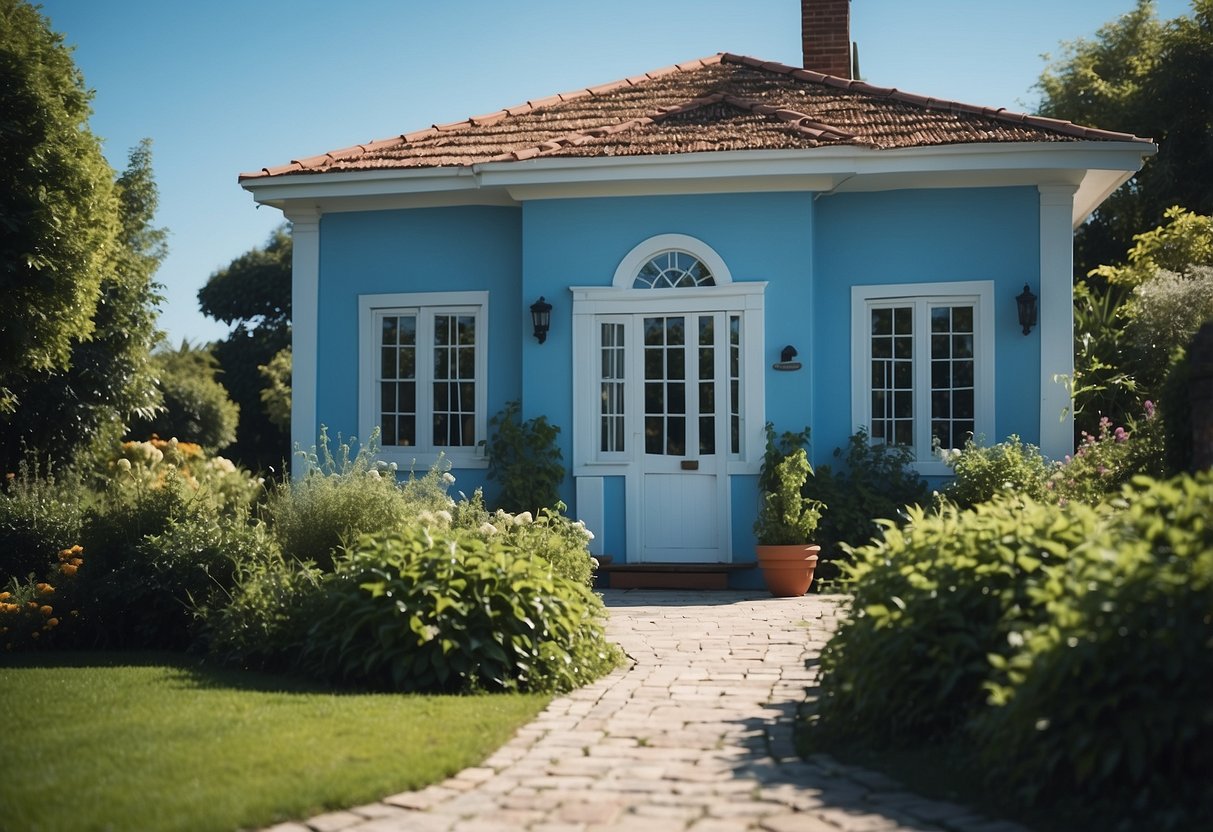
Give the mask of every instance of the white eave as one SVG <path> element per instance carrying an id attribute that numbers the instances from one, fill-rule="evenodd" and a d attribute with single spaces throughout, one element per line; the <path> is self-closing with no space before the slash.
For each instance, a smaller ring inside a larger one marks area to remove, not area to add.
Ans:
<path id="1" fill-rule="evenodd" d="M 725 151 L 653 156 L 593 157 L 553 157 L 456 167 L 391 169 L 325 173 L 298 173 L 246 179 L 240 183 L 261 203 L 280 208 L 289 215 L 294 207 L 330 212 L 464 204 L 515 205 L 528 200 L 577 197 L 732 192 L 798 191 L 822 194 L 927 188 L 1069 185 L 1076 188 L 1072 220 L 1075 227 L 1140 168 L 1145 158 L 1157 152 L 1153 144 L 1129 141 L 1078 141 L 1029 143 L 982 143 L 876 150 L 848 145 L 800 150 Z"/>

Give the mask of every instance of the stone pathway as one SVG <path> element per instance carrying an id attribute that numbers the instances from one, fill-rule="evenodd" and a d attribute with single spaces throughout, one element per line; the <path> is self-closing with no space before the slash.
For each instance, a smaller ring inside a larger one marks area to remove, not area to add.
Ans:
<path id="1" fill-rule="evenodd" d="M 919 798 L 880 774 L 840 764 L 821 754 L 805 761 L 795 756 L 792 734 L 795 712 L 815 682 L 814 660 L 838 621 L 838 599 L 819 595 L 777 600 L 757 593 L 606 590 L 604 596 L 611 615 L 608 633 L 628 654 L 630 664 L 590 686 L 554 700 L 544 712 L 479 767 L 468 769 L 440 784 L 386 798 L 381 802 L 273 827 L 271 832 L 618 832 L 741 832 L 746 829 L 788 832 L 1026 832 L 1022 826 L 981 817 L 960 806 Z"/>

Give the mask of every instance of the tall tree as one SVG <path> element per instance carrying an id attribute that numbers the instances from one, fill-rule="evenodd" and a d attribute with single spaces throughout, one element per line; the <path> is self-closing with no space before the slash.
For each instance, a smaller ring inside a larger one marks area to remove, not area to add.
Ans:
<path id="1" fill-rule="evenodd" d="M 1192 0 L 1193 15 L 1163 22 L 1157 19 L 1153 0 L 1140 0 L 1132 11 L 1100 28 L 1094 40 L 1082 39 L 1066 44 L 1062 57 L 1044 71 L 1037 86 L 1042 92 L 1041 114 L 1153 138 L 1160 150 L 1133 179 L 1109 198 L 1078 231 L 1075 248 L 1075 271 L 1080 277 L 1100 265 L 1120 262 L 1131 246 L 1134 235 L 1162 224 L 1165 210 L 1176 204 L 1205 215 L 1213 213 L 1213 144 L 1210 140 L 1213 116 L 1213 0 Z"/>
<path id="2" fill-rule="evenodd" d="M 279 353 L 290 346 L 292 239 L 286 226 L 275 229 L 265 245 L 251 250 L 233 260 L 227 267 L 214 273 L 199 292 L 200 308 L 207 315 L 235 327 L 227 338 L 211 346 L 222 372 L 220 379 L 241 410 L 236 442 L 225 453 L 249 468 L 257 469 L 281 465 L 290 459 L 289 429 L 275 423 L 267 411 L 262 394 L 269 383 L 258 368 L 270 364 Z"/>
<path id="3" fill-rule="evenodd" d="M 0 411 L 12 413 L 17 403 L 17 390 L 33 375 L 67 368 L 74 344 L 90 337 L 101 284 L 118 232 L 113 172 L 103 157 L 99 140 L 88 128 L 91 96 L 61 36 L 51 31 L 47 19 L 24 0 L 0 0 L 0 294 L 4 299 L 0 337 Z"/>
<path id="4" fill-rule="evenodd" d="M 91 336 L 72 339 L 67 369 L 28 374 L 16 388 L 21 404 L 5 421 L 5 451 L 9 465 L 22 451 L 22 445 L 58 462 L 91 455 L 95 451 L 103 451 L 120 439 L 132 417 L 149 417 L 160 399 L 148 355 L 159 334 L 155 328 L 159 287 L 153 277 L 166 253 L 166 231 L 152 226 L 159 196 L 152 172 L 150 140 L 145 140 L 130 152 L 127 169 L 116 180 L 118 236 L 107 258 L 90 323 Z"/>

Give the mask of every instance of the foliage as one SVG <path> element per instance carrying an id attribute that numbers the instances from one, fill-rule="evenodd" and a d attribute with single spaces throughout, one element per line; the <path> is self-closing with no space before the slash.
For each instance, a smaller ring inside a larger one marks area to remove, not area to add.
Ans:
<path id="1" fill-rule="evenodd" d="M 1171 473 L 1191 472 L 1194 465 L 1194 455 L 1192 425 L 1192 405 L 1190 392 L 1191 368 L 1186 349 L 1180 349 L 1174 353 L 1163 383 L 1158 407 L 1161 412 L 1165 470 Z"/>
<path id="2" fill-rule="evenodd" d="M 475 530 L 488 539 L 498 540 L 530 556 L 539 558 L 547 562 L 558 577 L 592 587 L 594 562 L 588 551 L 588 543 L 594 537 L 581 520 L 575 521 L 562 514 L 564 503 L 558 503 L 556 509 L 543 508 L 535 519 L 529 512 L 512 515 L 499 509 L 483 524 Z"/>
<path id="3" fill-rule="evenodd" d="M 1181 273 L 1189 271 L 1194 266 L 1213 266 L 1213 217 L 1200 215 L 1173 204 L 1164 213 L 1165 222 L 1154 229 L 1133 236 L 1133 247 L 1128 250 L 1125 265 L 1101 265 L 1093 270 L 1091 274 L 1102 278 L 1109 283 L 1136 287 L 1153 278 L 1159 270 Z"/>
<path id="4" fill-rule="evenodd" d="M 1012 435 L 1003 442 L 990 446 L 983 446 L 972 437 L 967 440 L 964 449 L 942 450 L 942 458 L 954 472 L 954 479 L 945 487 L 944 494 L 962 508 L 989 501 L 999 492 L 1019 494 L 1039 501 L 1047 496 L 1052 471 L 1037 447 L 1022 442 L 1018 435 Z"/>
<path id="5" fill-rule="evenodd" d="M 1124 324 L 1119 312 L 1129 294 L 1122 286 L 1110 286 L 1101 290 L 1080 281 L 1075 286 L 1074 330 L 1075 334 L 1075 371 L 1070 392 L 1073 399 L 1076 430 L 1095 430 L 1100 416 L 1124 414 L 1132 411 L 1137 403 L 1138 389 L 1124 341 Z"/>
<path id="6" fill-rule="evenodd" d="M 135 418 L 130 431 L 131 436 L 159 435 L 196 443 L 211 452 L 230 446 L 235 439 L 239 408 L 228 396 L 225 387 L 216 379 L 217 361 L 207 348 L 194 348 L 184 341 L 177 350 L 161 349 L 154 354 L 153 359 L 164 404 L 161 410 L 149 418 Z"/>
<path id="7" fill-rule="evenodd" d="M 1130 423 L 1128 428 L 1113 425 L 1109 418 L 1101 419 L 1097 434 L 1082 433 L 1082 439 L 1073 457 L 1067 456 L 1062 464 L 1058 465 L 1046 486 L 1060 502 L 1077 501 L 1094 505 L 1104 500 L 1137 475 L 1161 476 L 1166 473 L 1161 419 L 1151 401 L 1147 401 L 1144 419 Z"/>
<path id="8" fill-rule="evenodd" d="M 164 440 L 154 437 L 144 442 L 128 441 L 119 446 L 117 453 L 107 461 L 107 469 L 112 477 L 111 484 L 122 490 L 161 487 L 170 476 L 191 492 L 201 492 L 223 513 L 250 509 L 263 493 L 263 481 L 238 468 L 229 460 L 220 456 L 208 457 L 206 450 L 196 443 L 181 442 L 176 439 Z"/>
<path id="9" fill-rule="evenodd" d="M 223 382 L 233 401 L 241 408 L 236 444 L 230 451 L 235 459 L 245 466 L 256 469 L 279 465 L 290 455 L 289 429 L 272 421 L 263 402 L 262 392 L 273 387 L 262 374 L 260 367 L 275 367 L 274 359 L 291 344 L 291 283 L 293 244 L 287 226 L 274 231 L 264 246 L 252 249 L 213 274 L 199 292 L 200 307 L 203 313 L 224 323 L 235 325 L 227 338 L 212 345 L 212 350 L 223 373 Z"/>
<path id="10" fill-rule="evenodd" d="M 261 559 L 236 564 L 235 587 L 224 603 L 215 604 L 205 612 L 201 633 L 209 654 L 226 664 L 251 669 L 294 672 L 319 593 L 320 570 L 308 564 L 285 558 L 274 549 Z"/>
<path id="11" fill-rule="evenodd" d="M 1084 274 L 1099 265 L 1117 262 L 1138 231 L 1161 223 L 1166 209 L 1177 203 L 1200 214 L 1213 215 L 1213 194 L 1205 184 L 1213 179 L 1213 149 L 1207 140 L 1213 102 L 1208 93 L 1208 78 L 1213 76 L 1213 0 L 1192 0 L 1193 15 L 1159 23 L 1151 0 L 1139 0 L 1135 9 L 1102 27 L 1093 40 L 1081 39 L 1065 45 L 1063 55 L 1043 72 L 1038 85 L 1043 97 L 1039 112 L 1043 115 L 1154 138 L 1160 150 L 1131 181 L 1110 197 L 1077 232 L 1075 258 L 1076 273 Z"/>
<path id="12" fill-rule="evenodd" d="M 117 652 L 66 653 L 0 657 L 0 719 L 9 748 L 35 750 L 6 765 L 0 783 L 0 810 L 5 830 L 139 830 L 143 832 L 261 829 L 437 783 L 481 761 L 542 710 L 551 697 L 543 695 L 417 696 L 335 695 L 331 689 L 286 677 L 218 668 L 214 663 L 173 654 Z"/>
<path id="13" fill-rule="evenodd" d="M 1213 267 L 1195 265 L 1186 276 L 1163 270 L 1135 288 L 1123 311 L 1128 323 L 1126 332 L 1140 384 L 1149 395 L 1158 395 L 1174 352 L 1187 345 L 1205 321 L 1213 321 Z"/>
<path id="14" fill-rule="evenodd" d="M 0 594 L 0 639 L 6 652 L 34 649 L 43 650 L 54 645 L 65 632 L 70 633 L 78 623 L 79 612 L 76 585 L 78 571 L 84 563 L 83 548 L 78 544 L 60 551 L 54 563 L 45 572 L 43 581 L 36 581 L 33 572 L 23 581 L 14 575 Z"/>
<path id="15" fill-rule="evenodd" d="M 411 475 L 403 487 L 397 485 L 395 464 L 386 465 L 374 459 L 379 441 L 377 431 L 351 458 L 352 446 L 338 438 L 335 455 L 325 427 L 321 427 L 320 445 L 302 460 L 307 472 L 301 479 L 281 481 L 270 493 L 266 509 L 274 538 L 286 557 L 316 565 L 325 570 L 332 569 L 335 550 L 362 534 L 382 532 L 396 528 L 423 512 L 450 512 L 453 502 L 445 493 L 453 478 L 438 465 L 419 480 Z"/>
<path id="16" fill-rule="evenodd" d="M 550 424 L 543 415 L 524 421 L 520 417 L 521 404 L 517 400 L 509 402 L 490 421 L 491 435 L 487 444 L 489 465 L 487 477 L 501 484 L 501 491 L 496 502 L 499 507 L 511 512 L 532 511 L 555 507 L 559 500 L 559 487 L 565 475 L 561 452 L 555 440 L 561 428 Z"/>
<path id="17" fill-rule="evenodd" d="M 1213 535 L 1213 473 L 1161 482 L 1139 477 L 1113 501 L 1096 506 L 1047 504 L 1006 493 L 965 512 L 946 504 L 932 514 L 915 507 L 904 530 L 889 525 L 882 541 L 858 549 L 847 573 L 853 589 L 849 616 L 823 651 L 823 694 L 811 722 L 823 737 L 881 747 L 969 738 L 986 750 L 987 774 L 1029 801 L 1064 797 L 1135 829 L 1148 817 L 1152 828 L 1190 828 L 1211 809 L 1203 772 L 1209 769 L 1213 724 L 1208 719 L 1207 680 L 1212 677 Z"/>
<path id="18" fill-rule="evenodd" d="M 303 649 L 302 666 L 323 677 L 380 689 L 407 691 L 529 690 L 534 691 L 566 691 L 590 681 L 615 666 L 616 651 L 604 638 L 602 601 L 584 585 L 553 574 L 546 564 L 496 540 L 485 542 L 465 532 L 432 530 L 410 525 L 391 533 L 362 537 L 337 563 L 335 572 L 323 579 L 321 600 Z"/>
<path id="19" fill-rule="evenodd" d="M 781 440 L 782 446 L 777 446 L 773 425 L 769 421 L 766 425 L 766 447 L 762 469 L 759 476 L 761 501 L 754 531 L 759 545 L 786 545 L 812 543 L 824 506 L 820 501 L 802 496 L 802 489 L 813 472 L 804 447 L 795 444 L 801 436 L 807 439 L 808 429 L 799 434 L 785 433 Z"/>
<path id="20" fill-rule="evenodd" d="M 1046 571 L 1048 579 L 1032 589 L 1030 601 L 1047 611 L 1047 619 L 1013 632 L 1011 655 L 992 660 L 989 703 L 972 726 L 981 746 L 999 752 L 986 754 L 990 773 L 1029 802 L 1073 796 L 1090 806 L 1096 797 L 1109 802 L 1102 813 L 1119 821 L 1102 828 L 1193 829 L 1208 819 L 1213 803 L 1205 773 L 1213 768 L 1213 723 L 1209 718 L 1208 682 L 1213 676 L 1213 618 L 1213 477 L 1207 474 L 1162 483 L 1141 479 L 1125 492 L 1115 511 L 1078 550 Z"/>
<path id="21" fill-rule="evenodd" d="M 10 577 L 22 578 L 40 570 L 53 561 L 57 552 L 80 541 L 85 507 L 79 477 L 60 472 L 31 455 L 19 463 L 18 470 L 8 476 L 0 490 L 0 582 Z"/>
<path id="22" fill-rule="evenodd" d="M 16 390 L 22 405 L 6 419 L 4 447 L 0 451 L 12 466 L 26 447 L 61 465 L 70 462 L 85 466 L 120 439 L 132 414 L 150 415 L 159 401 L 148 356 L 157 334 L 155 327 L 159 288 L 152 278 L 165 254 L 166 231 L 151 226 L 159 197 L 152 173 L 150 141 L 145 140 L 130 153 L 128 166 L 115 183 L 118 225 L 116 239 L 103 265 L 91 335 L 71 339 L 68 367 L 29 374 Z"/>
<path id="23" fill-rule="evenodd" d="M 868 543 L 879 531 L 878 519 L 898 520 L 906 505 L 927 504 L 929 496 L 928 486 L 914 468 L 911 450 L 903 447 L 871 443 L 866 429 L 862 428 L 850 437 L 846 449 L 836 448 L 832 455 L 841 462 L 836 466 L 820 465 L 806 487 L 806 494 L 825 503 L 819 533 L 823 547 L 836 554 L 840 543 L 852 546 Z"/>
<path id="24" fill-rule="evenodd" d="M 113 185 L 113 172 L 102 156 L 100 142 L 88 127 L 91 95 L 61 36 L 53 32 L 38 9 L 21 0 L 0 0 L 0 132 L 4 137 L 0 145 L 0 292 L 6 303 L 5 325 L 0 330 L 0 413 L 12 413 L 17 404 L 17 392 L 33 375 L 67 369 L 73 344 L 92 335 L 102 279 L 118 233 L 118 204 Z"/>
<path id="25" fill-rule="evenodd" d="M 292 353 L 289 346 L 278 351 L 267 364 L 258 367 L 266 386 L 261 391 L 260 398 L 266 414 L 272 424 L 281 431 L 289 433 L 291 418 L 291 387 Z"/>
<path id="26" fill-rule="evenodd" d="M 120 465 L 99 505 L 89 513 L 82 536 L 91 555 L 80 586 L 82 623 L 89 633 L 85 646 L 172 648 L 181 650 L 194 644 L 194 618 L 210 604 L 217 603 L 234 584 L 237 564 L 254 562 L 264 557 L 271 544 L 263 526 L 251 523 L 246 512 L 225 507 L 223 498 L 207 490 L 192 487 L 175 467 L 166 465 L 160 477 L 143 477 L 135 469 Z"/>

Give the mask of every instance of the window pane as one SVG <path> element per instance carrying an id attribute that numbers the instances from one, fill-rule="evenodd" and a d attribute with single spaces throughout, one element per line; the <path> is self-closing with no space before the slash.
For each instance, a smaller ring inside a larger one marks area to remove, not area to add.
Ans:
<path id="1" fill-rule="evenodd" d="M 899 307 L 894 310 L 894 322 L 893 320 L 894 333 L 900 335 L 913 333 L 913 328 L 912 324 L 913 318 L 913 308 L 908 306 L 903 307 Z"/>
<path id="2" fill-rule="evenodd" d="M 434 344 L 440 346 L 451 344 L 450 321 L 450 317 L 445 315 L 436 315 L 434 319 Z"/>
<path id="3" fill-rule="evenodd" d="M 701 416 L 699 419 L 699 453 L 704 454 L 715 454 L 715 418 L 711 416 Z"/>
<path id="4" fill-rule="evenodd" d="M 899 419 L 907 419 L 913 417 L 913 395 L 912 391 L 899 391 L 894 394 L 894 416 Z"/>
<path id="5" fill-rule="evenodd" d="M 935 307 L 931 309 L 931 332 L 948 332 L 950 328 L 951 309 L 947 307 Z"/>
<path id="6" fill-rule="evenodd" d="M 953 332 L 974 332 L 973 321 L 973 307 L 969 306 L 959 306 L 951 308 Z"/>
<path id="7" fill-rule="evenodd" d="M 974 394 L 972 389 L 966 390 L 956 390 L 953 395 L 954 417 L 961 419 L 972 419 L 974 416 Z"/>
<path id="8" fill-rule="evenodd" d="M 685 391 L 686 385 L 682 383 L 669 383 L 667 386 L 668 408 L 668 412 L 674 414 L 682 414 L 686 412 L 686 400 Z"/>
<path id="9" fill-rule="evenodd" d="M 964 360 L 952 362 L 953 372 L 953 384 L 957 387 L 972 387 L 974 380 L 974 366 L 972 360 Z"/>
<path id="10" fill-rule="evenodd" d="M 416 343 L 416 329 L 417 323 L 416 316 L 411 315 L 398 318 L 399 342 L 401 345 L 414 346 Z"/>
<path id="11" fill-rule="evenodd" d="M 678 349 L 671 349 L 667 351 L 667 374 L 670 379 L 685 379 L 685 351 L 680 348 Z"/>
<path id="12" fill-rule="evenodd" d="M 400 347 L 398 353 L 398 362 L 397 369 L 398 377 L 404 379 L 416 379 L 416 347 Z"/>
<path id="13" fill-rule="evenodd" d="M 874 358 L 892 358 L 892 339 L 885 337 L 877 337 L 872 339 L 872 354 Z"/>
<path id="14" fill-rule="evenodd" d="M 397 421 L 397 431 L 396 444 L 401 445 L 412 446 L 416 445 L 416 416 L 408 415 L 410 416 L 401 416 Z"/>
<path id="15" fill-rule="evenodd" d="M 932 408 L 932 419 L 945 419 L 951 417 L 951 392 L 944 390 L 942 391 L 934 391 L 931 396 Z"/>
<path id="16" fill-rule="evenodd" d="M 953 356 L 960 358 L 967 358 L 973 356 L 973 335 L 969 334 L 965 335 L 954 335 L 952 340 Z"/>
<path id="17" fill-rule="evenodd" d="M 666 451 L 668 455 L 682 456 L 686 455 L 686 418 L 681 416 L 672 416 L 667 419 L 668 438 Z"/>
<path id="18" fill-rule="evenodd" d="M 701 382 L 699 385 L 699 412 L 703 414 L 710 414 L 715 412 L 715 384 L 712 382 Z"/>
<path id="19" fill-rule="evenodd" d="M 475 350 L 471 347 L 463 347 L 458 350 L 458 378 L 463 379 L 475 379 Z"/>
<path id="20" fill-rule="evenodd" d="M 416 410 L 416 382 L 402 382 L 397 385 L 398 393 L 398 405 L 400 413 L 411 414 L 415 414 Z"/>
<path id="21" fill-rule="evenodd" d="M 651 382 L 645 384 L 645 414 L 659 414 L 664 413 L 664 385 L 661 383 L 655 383 Z"/>
<path id="22" fill-rule="evenodd" d="M 436 347 L 434 355 L 434 377 L 437 379 L 447 379 L 451 377 L 450 352 L 447 348 Z"/>
<path id="23" fill-rule="evenodd" d="M 661 454 L 663 450 L 664 433 L 663 428 L 664 419 L 659 416 L 646 416 L 645 421 L 645 451 L 649 454 Z"/>
<path id="24" fill-rule="evenodd" d="M 396 435 L 396 417 L 392 416 L 382 420 L 381 429 L 381 441 L 383 446 L 393 446 L 397 444 Z"/>
<path id="25" fill-rule="evenodd" d="M 396 411 L 396 383 L 386 382 L 381 384 L 381 414 L 394 414 Z"/>
<path id="26" fill-rule="evenodd" d="M 382 330 L 381 345 L 394 346 L 397 344 L 397 317 L 393 316 L 384 316 L 382 320 Z"/>
<path id="27" fill-rule="evenodd" d="M 397 366 L 396 359 L 397 349 L 394 347 L 386 347 L 381 349 L 381 378 L 388 379 L 392 379 L 397 378 Z"/>
<path id="28" fill-rule="evenodd" d="M 894 364 L 894 386 L 898 389 L 910 389 L 913 385 L 913 371 L 912 362 L 908 361 L 896 361 Z"/>
<path id="29" fill-rule="evenodd" d="M 664 375 L 663 349 L 645 349 L 645 379 L 662 379 Z"/>
<path id="30" fill-rule="evenodd" d="M 908 421 L 899 420 L 895 422 L 895 434 L 894 438 L 895 444 L 905 446 L 913 446 L 913 432 L 912 423 Z"/>
<path id="31" fill-rule="evenodd" d="M 932 362 L 932 388 L 941 388 L 950 386 L 951 382 L 950 362 L 937 360 Z"/>
<path id="32" fill-rule="evenodd" d="M 475 318 L 471 316 L 458 316 L 458 343 L 461 345 L 473 345 L 476 343 L 475 332 Z"/>
<path id="33" fill-rule="evenodd" d="M 931 338 L 931 358 L 944 359 L 951 357 L 950 344 L 950 339 L 948 335 L 944 334 L 942 335 L 933 335 Z"/>
<path id="34" fill-rule="evenodd" d="M 882 309 L 873 309 L 871 313 L 872 331 L 873 335 L 892 335 L 892 310 L 880 308 Z"/>
<path id="35" fill-rule="evenodd" d="M 913 338 L 909 336 L 899 336 L 894 339 L 894 353 L 896 358 L 907 359 L 912 358 L 913 354 Z"/>

